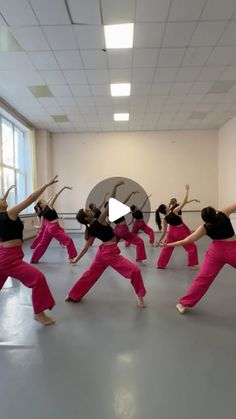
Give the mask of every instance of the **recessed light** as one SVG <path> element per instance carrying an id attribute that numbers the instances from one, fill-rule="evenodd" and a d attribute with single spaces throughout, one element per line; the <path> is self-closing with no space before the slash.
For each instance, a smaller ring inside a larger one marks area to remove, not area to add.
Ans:
<path id="1" fill-rule="evenodd" d="M 116 114 L 113 114 L 115 122 L 116 121 L 128 121 L 129 119 L 129 113 L 115 113 Z"/>
<path id="2" fill-rule="evenodd" d="M 57 123 L 70 122 L 67 116 L 68 115 L 51 115 L 51 118 Z"/>
<path id="3" fill-rule="evenodd" d="M 2 52 L 17 51 L 21 51 L 22 49 L 21 47 L 13 35 L 8 29 L 4 27 L 5 28 L 0 28 L 0 51 Z"/>
<path id="4" fill-rule="evenodd" d="M 134 24 L 132 23 L 127 23 L 129 24 L 106 25 L 104 25 L 104 30 L 106 47 L 107 49 L 122 48 L 132 48 L 133 46 L 133 40 Z"/>
<path id="5" fill-rule="evenodd" d="M 116 83 L 114 84 L 110 84 L 111 92 L 111 96 L 130 96 L 131 88 L 131 84 L 129 83 Z"/>
<path id="6" fill-rule="evenodd" d="M 53 95 L 51 91 L 50 90 L 47 85 L 36 85 L 32 86 L 29 86 L 29 89 L 34 96 L 37 97 L 52 97 Z"/>

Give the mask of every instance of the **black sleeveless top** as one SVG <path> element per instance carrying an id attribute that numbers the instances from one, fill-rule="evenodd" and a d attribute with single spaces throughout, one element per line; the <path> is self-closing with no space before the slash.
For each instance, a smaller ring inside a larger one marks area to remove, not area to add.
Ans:
<path id="1" fill-rule="evenodd" d="M 107 242 L 111 240 L 111 239 L 115 237 L 112 227 L 108 224 L 106 225 L 102 224 L 97 220 L 95 220 L 90 227 L 88 227 L 90 235 L 99 239 L 103 242 Z"/>
<path id="2" fill-rule="evenodd" d="M 216 240 L 222 240 L 233 237 L 235 233 L 230 220 L 229 217 L 222 212 L 219 211 L 216 215 L 216 220 L 212 223 L 205 223 L 204 226 L 206 233 L 211 239 Z"/>
<path id="3" fill-rule="evenodd" d="M 182 224 L 183 224 L 182 218 L 179 215 L 175 214 L 172 210 L 168 215 L 164 217 L 164 218 L 167 223 L 168 224 L 174 226 L 178 226 Z"/>
<path id="4" fill-rule="evenodd" d="M 18 216 L 16 220 L 15 221 L 10 219 L 6 211 L 2 213 L 0 213 L 0 242 L 6 242 L 6 241 L 19 239 L 23 242 L 23 232 L 24 226 L 22 222 Z"/>
<path id="5" fill-rule="evenodd" d="M 46 206 L 43 211 L 42 214 L 43 218 L 44 218 L 49 221 L 53 221 L 57 219 L 58 219 L 58 215 L 55 209 L 52 209 L 48 206 Z"/>
<path id="6" fill-rule="evenodd" d="M 113 222 L 116 224 L 119 224 L 124 221 L 125 221 L 125 217 L 123 216 Z"/>
<path id="7" fill-rule="evenodd" d="M 136 211 L 132 212 L 133 218 L 137 220 L 139 220 L 143 219 L 143 212 L 140 210 L 134 210 Z"/>

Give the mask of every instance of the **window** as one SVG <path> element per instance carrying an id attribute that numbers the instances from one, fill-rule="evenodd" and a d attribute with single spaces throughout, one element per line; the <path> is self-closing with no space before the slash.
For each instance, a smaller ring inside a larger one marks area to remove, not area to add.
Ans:
<path id="1" fill-rule="evenodd" d="M 17 186 L 9 192 L 8 199 L 7 199 L 9 207 L 10 207 L 18 203 L 24 199 L 32 192 L 32 179 L 31 156 L 29 134 L 29 130 L 21 124 L 9 117 L 9 119 L 0 113 L 0 196 L 2 196 L 11 185 Z M 26 213 L 32 212 L 32 206 L 23 211 Z"/>

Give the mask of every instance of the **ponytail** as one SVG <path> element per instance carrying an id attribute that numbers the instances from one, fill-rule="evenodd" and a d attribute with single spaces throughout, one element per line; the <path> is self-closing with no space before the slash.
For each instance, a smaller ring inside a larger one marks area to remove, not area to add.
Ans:
<path id="1" fill-rule="evenodd" d="M 155 219 L 156 223 L 158 226 L 159 230 L 163 229 L 162 228 L 162 224 L 160 214 L 158 208 L 155 213 Z"/>

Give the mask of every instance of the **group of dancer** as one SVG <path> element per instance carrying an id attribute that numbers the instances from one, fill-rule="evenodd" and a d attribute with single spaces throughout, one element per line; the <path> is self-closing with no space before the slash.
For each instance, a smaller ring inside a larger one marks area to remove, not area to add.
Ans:
<path id="1" fill-rule="evenodd" d="M 139 307 L 145 308 L 144 296 L 146 292 L 140 268 L 134 263 L 121 255 L 118 243 L 122 238 L 127 246 L 134 244 L 136 248 L 136 262 L 141 262 L 146 259 L 146 254 L 144 242 L 137 234 L 140 229 L 148 234 L 150 244 L 155 245 L 154 232 L 144 221 L 142 210 L 146 202 L 139 208 L 132 204 L 133 226 L 131 232 L 124 216 L 116 220 L 114 230 L 110 224 L 108 218 L 109 207 L 106 203 L 107 193 L 103 202 L 98 208 L 93 202 L 86 208 L 80 209 L 76 217 L 77 221 L 85 226 L 85 245 L 78 255 L 72 239 L 59 224 L 59 218 L 54 206 L 55 201 L 62 192 L 70 187 L 65 186 L 47 201 L 39 199 L 46 189 L 58 182 L 58 176 L 54 176 L 50 181 L 34 192 L 23 201 L 8 210 L 7 198 L 12 186 L 0 200 L 0 290 L 9 276 L 18 279 L 26 286 L 32 289 L 32 300 L 35 319 L 44 325 L 51 325 L 55 321 L 44 312 L 53 308 L 55 302 L 43 273 L 31 264 L 37 264 L 54 237 L 61 245 L 67 249 L 69 263 L 76 264 L 85 254 L 96 238 L 102 242 L 92 263 L 89 267 L 80 277 L 69 291 L 65 299 L 69 302 L 78 302 L 83 298 L 100 277 L 106 268 L 110 266 L 130 281 L 134 289 Z M 198 269 L 198 259 L 197 248 L 194 242 L 206 235 L 213 239 L 206 253 L 201 267 L 186 294 L 179 301 L 175 308 L 183 315 L 188 307 L 192 307 L 202 298 L 222 267 L 227 263 L 236 268 L 236 237 L 229 217 L 236 209 L 236 204 L 225 207 L 220 212 L 211 207 L 204 208 L 201 213 L 204 222 L 192 235 L 182 218 L 182 209 L 188 202 L 199 201 L 188 199 L 189 185 L 185 185 L 185 196 L 180 205 L 174 197 L 168 205 L 161 204 L 156 211 L 156 219 L 161 235 L 156 244 L 161 250 L 157 263 L 157 269 L 165 269 L 175 246 L 182 246 L 188 254 L 188 267 L 194 269 Z M 35 210 L 40 220 L 39 233 L 31 246 L 34 250 L 30 264 L 23 261 L 24 254 L 22 250 L 23 234 L 23 224 L 19 217 L 20 212 L 36 202 Z M 118 188 L 125 184 L 121 181 L 116 184 L 111 192 L 110 197 L 115 199 Z M 132 191 L 123 202 L 127 203 L 137 191 Z"/>

